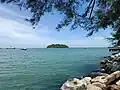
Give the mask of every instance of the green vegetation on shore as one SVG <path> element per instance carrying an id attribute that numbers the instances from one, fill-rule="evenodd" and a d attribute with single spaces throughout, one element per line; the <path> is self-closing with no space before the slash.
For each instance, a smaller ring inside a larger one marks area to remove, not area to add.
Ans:
<path id="1" fill-rule="evenodd" d="M 48 45 L 47 48 L 69 48 L 67 45 L 63 44 L 50 44 L 52 45 Z"/>

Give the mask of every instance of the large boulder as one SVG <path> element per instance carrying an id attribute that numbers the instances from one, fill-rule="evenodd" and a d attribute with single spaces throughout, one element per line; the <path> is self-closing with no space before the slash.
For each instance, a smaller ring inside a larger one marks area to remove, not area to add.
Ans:
<path id="1" fill-rule="evenodd" d="M 106 60 L 102 60 L 100 63 L 100 68 L 105 68 L 106 64 L 108 61 L 109 60 L 104 59 Z"/>
<path id="2" fill-rule="evenodd" d="M 85 85 L 85 86 L 91 83 L 92 78 L 90 77 L 85 77 L 82 79 L 81 80 Z"/>
<path id="3" fill-rule="evenodd" d="M 104 73 L 109 73 L 107 74 L 111 73 L 111 70 L 113 66 L 113 61 L 106 59 L 108 60 L 104 59 L 106 60 L 102 60 L 100 63 L 100 67 L 102 71 L 104 68 Z"/>
<path id="4" fill-rule="evenodd" d="M 85 90 L 103 90 L 101 88 L 95 85 L 91 84 L 89 84 L 88 86 L 87 84 L 87 89 Z"/>
<path id="5" fill-rule="evenodd" d="M 117 80 L 120 76 L 120 71 L 115 71 L 115 72 L 111 74 L 115 75 L 115 76 Z"/>
<path id="6" fill-rule="evenodd" d="M 73 80 L 69 80 L 64 83 L 61 88 L 63 90 L 83 90 L 81 89 L 85 90 L 85 86 L 79 79 L 75 78 L 71 79 Z"/>
<path id="7" fill-rule="evenodd" d="M 113 66 L 113 62 L 112 61 L 108 61 L 108 63 L 107 61 L 104 68 L 106 73 L 110 74 L 111 72 L 111 70 Z"/>
<path id="8" fill-rule="evenodd" d="M 120 71 L 117 71 L 107 76 L 106 77 L 105 79 L 108 81 L 106 83 L 107 85 L 110 84 L 119 78 L 120 78 Z"/>
<path id="9" fill-rule="evenodd" d="M 109 75 L 105 76 L 97 76 L 97 77 L 92 79 L 91 82 L 92 83 L 99 82 L 106 85 L 110 84 L 119 78 L 120 78 L 120 71 L 117 71 Z"/>
<path id="10" fill-rule="evenodd" d="M 115 57 L 119 57 L 119 54 L 115 54 Z"/>
<path id="11" fill-rule="evenodd" d="M 106 88 L 106 90 L 120 90 L 120 86 L 116 85 L 108 85 Z"/>
<path id="12" fill-rule="evenodd" d="M 106 86 L 105 84 L 98 82 L 93 83 L 91 84 L 101 88 L 103 90 L 105 90 Z"/>
<path id="13" fill-rule="evenodd" d="M 115 71 L 119 70 L 119 63 L 115 61 L 115 62 L 112 63 L 112 65 L 111 72 L 115 72 Z"/>
<path id="14" fill-rule="evenodd" d="M 103 84 L 107 83 L 107 79 L 106 81 L 105 76 L 97 76 L 97 77 L 92 79 L 91 82 L 92 83 L 99 82 Z"/>
<path id="15" fill-rule="evenodd" d="M 120 62 L 120 56 L 115 59 L 117 60 L 115 61 Z"/>
<path id="16" fill-rule="evenodd" d="M 104 84 L 108 84 L 107 85 L 111 83 L 116 80 L 116 78 L 114 74 L 110 74 L 112 75 L 109 75 L 105 78 L 107 82 Z"/>
<path id="17" fill-rule="evenodd" d="M 92 77 L 86 77 L 80 80 L 76 78 L 74 78 L 71 80 L 66 81 L 62 86 L 61 89 L 64 90 L 86 90 L 87 85 L 90 84 L 91 78 Z"/>
<path id="18" fill-rule="evenodd" d="M 119 85 L 120 87 L 120 81 L 119 79 L 116 83 L 116 85 Z"/>

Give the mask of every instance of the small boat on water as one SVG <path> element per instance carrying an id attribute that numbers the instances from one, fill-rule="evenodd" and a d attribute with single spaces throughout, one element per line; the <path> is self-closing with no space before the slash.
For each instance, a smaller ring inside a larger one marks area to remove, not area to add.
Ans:
<path id="1" fill-rule="evenodd" d="M 23 48 L 20 50 L 27 50 L 27 48 Z"/>
<path id="2" fill-rule="evenodd" d="M 15 49 L 15 47 L 11 47 L 11 49 Z"/>
<path id="3" fill-rule="evenodd" d="M 5 48 L 8 49 L 14 49 L 16 48 L 12 46 L 9 48 Z"/>

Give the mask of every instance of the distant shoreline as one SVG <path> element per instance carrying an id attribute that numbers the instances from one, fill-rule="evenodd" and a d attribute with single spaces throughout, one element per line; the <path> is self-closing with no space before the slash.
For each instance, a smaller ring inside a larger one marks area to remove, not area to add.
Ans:
<path id="1" fill-rule="evenodd" d="M 47 48 L 69 48 L 67 45 L 63 44 L 50 44 L 52 45 L 48 45 Z"/>
<path id="2" fill-rule="evenodd" d="M 107 47 L 69 47 L 69 49 L 73 49 L 82 48 L 80 49 L 89 48 L 87 49 L 92 48 L 109 48 Z M 42 47 L 32 48 L 28 47 L 27 49 L 48 49 L 46 47 Z M 1 49 L 10 49 L 8 48 L 0 48 Z M 14 48 L 17 49 L 23 49 L 21 48 Z M 59 49 L 58 47 L 57 49 Z M 63 49 L 64 49 L 64 48 L 63 47 Z"/>

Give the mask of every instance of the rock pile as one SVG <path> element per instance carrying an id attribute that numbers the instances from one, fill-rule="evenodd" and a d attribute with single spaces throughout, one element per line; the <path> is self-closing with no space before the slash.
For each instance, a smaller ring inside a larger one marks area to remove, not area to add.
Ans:
<path id="1" fill-rule="evenodd" d="M 62 86 L 61 89 L 64 90 L 120 90 L 120 79 L 119 81 L 120 77 L 120 71 L 117 71 L 109 75 L 105 76 L 98 76 L 94 78 L 88 77 L 86 77 L 80 80 L 81 79 L 74 78 L 71 80 L 66 81 Z"/>
<path id="2" fill-rule="evenodd" d="M 111 56 L 104 57 L 104 58 L 100 63 L 100 69 L 99 71 L 93 72 L 89 75 L 88 76 L 81 79 L 74 78 L 71 80 L 66 81 L 62 86 L 61 89 L 64 90 L 120 90 L 120 53 L 117 53 Z"/>
<path id="3" fill-rule="evenodd" d="M 118 70 L 120 70 L 120 53 L 116 54 L 115 54 L 111 56 L 106 57 L 100 62 L 100 66 L 101 72 L 105 73 L 110 74 Z"/>
<path id="4" fill-rule="evenodd" d="M 104 57 L 102 61 L 101 59 L 100 65 L 100 69 L 96 71 L 93 71 L 89 76 L 93 78 L 97 76 L 104 76 L 108 74 L 110 74 L 116 71 L 120 71 L 120 53 L 116 53 L 118 54 L 115 54 L 111 56 Z"/>

